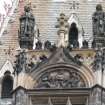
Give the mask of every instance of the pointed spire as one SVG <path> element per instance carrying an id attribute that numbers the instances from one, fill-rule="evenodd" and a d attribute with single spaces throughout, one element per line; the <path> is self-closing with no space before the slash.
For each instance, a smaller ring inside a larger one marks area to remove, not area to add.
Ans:
<path id="1" fill-rule="evenodd" d="M 67 103 L 66 105 L 72 105 L 69 97 L 68 96 Z"/>
<path id="2" fill-rule="evenodd" d="M 48 105 L 53 105 L 50 97 L 49 97 L 48 101 Z"/>

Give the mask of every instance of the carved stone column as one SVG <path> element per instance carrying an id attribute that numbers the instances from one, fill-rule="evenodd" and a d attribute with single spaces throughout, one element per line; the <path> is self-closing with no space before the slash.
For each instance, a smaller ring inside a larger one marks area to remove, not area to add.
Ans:
<path id="1" fill-rule="evenodd" d="M 69 19 L 64 15 L 66 14 L 61 13 L 59 18 L 58 19 L 58 25 L 57 23 L 56 28 L 59 28 L 58 32 L 59 38 L 58 43 L 58 47 L 62 46 L 63 47 L 67 46 L 66 37 L 67 31 L 68 33 L 68 28 L 69 26 L 67 20 Z"/>

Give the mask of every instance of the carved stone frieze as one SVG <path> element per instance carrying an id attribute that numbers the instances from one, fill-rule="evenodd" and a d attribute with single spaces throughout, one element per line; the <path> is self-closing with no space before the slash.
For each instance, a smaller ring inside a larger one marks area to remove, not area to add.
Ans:
<path id="1" fill-rule="evenodd" d="M 41 50 L 42 48 L 42 43 L 43 42 L 39 41 L 36 43 L 36 48 L 34 49 L 38 50 Z"/>
<path id="2" fill-rule="evenodd" d="M 88 41 L 84 40 L 83 43 L 83 47 L 81 48 L 86 49 L 88 48 Z"/>
<path id="3" fill-rule="evenodd" d="M 48 49 L 47 50 L 51 49 L 51 42 L 47 40 L 44 44 L 44 49 Z"/>
<path id="4" fill-rule="evenodd" d="M 72 71 L 64 70 L 57 70 L 55 71 L 54 71 L 46 73 L 40 78 L 39 83 L 37 87 L 40 88 L 72 88 L 75 87 L 73 88 L 81 87 L 85 87 L 85 83 L 81 76 L 76 72 L 75 72 L 71 70 Z"/>

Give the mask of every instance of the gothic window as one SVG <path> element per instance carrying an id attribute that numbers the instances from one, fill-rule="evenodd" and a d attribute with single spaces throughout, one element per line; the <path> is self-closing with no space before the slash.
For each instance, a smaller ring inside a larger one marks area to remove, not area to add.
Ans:
<path id="1" fill-rule="evenodd" d="M 11 76 L 9 71 L 6 71 L 4 74 L 4 76 L 2 82 L 2 92 L 1 97 L 4 98 L 11 98 L 12 97 L 11 92 L 13 88 L 13 78 Z"/>
<path id="2" fill-rule="evenodd" d="M 72 44 L 73 44 L 73 43 L 78 41 L 78 29 L 76 25 L 77 24 L 73 22 L 70 27 L 69 32 L 69 43 Z"/>

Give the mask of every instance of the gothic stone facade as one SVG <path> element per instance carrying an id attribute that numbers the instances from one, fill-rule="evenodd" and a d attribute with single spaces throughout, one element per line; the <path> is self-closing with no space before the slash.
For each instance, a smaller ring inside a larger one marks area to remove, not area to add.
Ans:
<path id="1" fill-rule="evenodd" d="M 11 18 L 12 22 L 9 22 L 7 28 L 4 33 L 0 39 L 1 43 L 0 48 L 0 82 L 0 105 L 105 105 L 105 43 L 105 1 L 93 0 L 80 0 L 76 1 L 70 0 L 61 1 L 57 0 L 33 0 L 28 5 L 26 1 L 21 1 L 18 6 L 15 10 L 13 16 Z"/>

